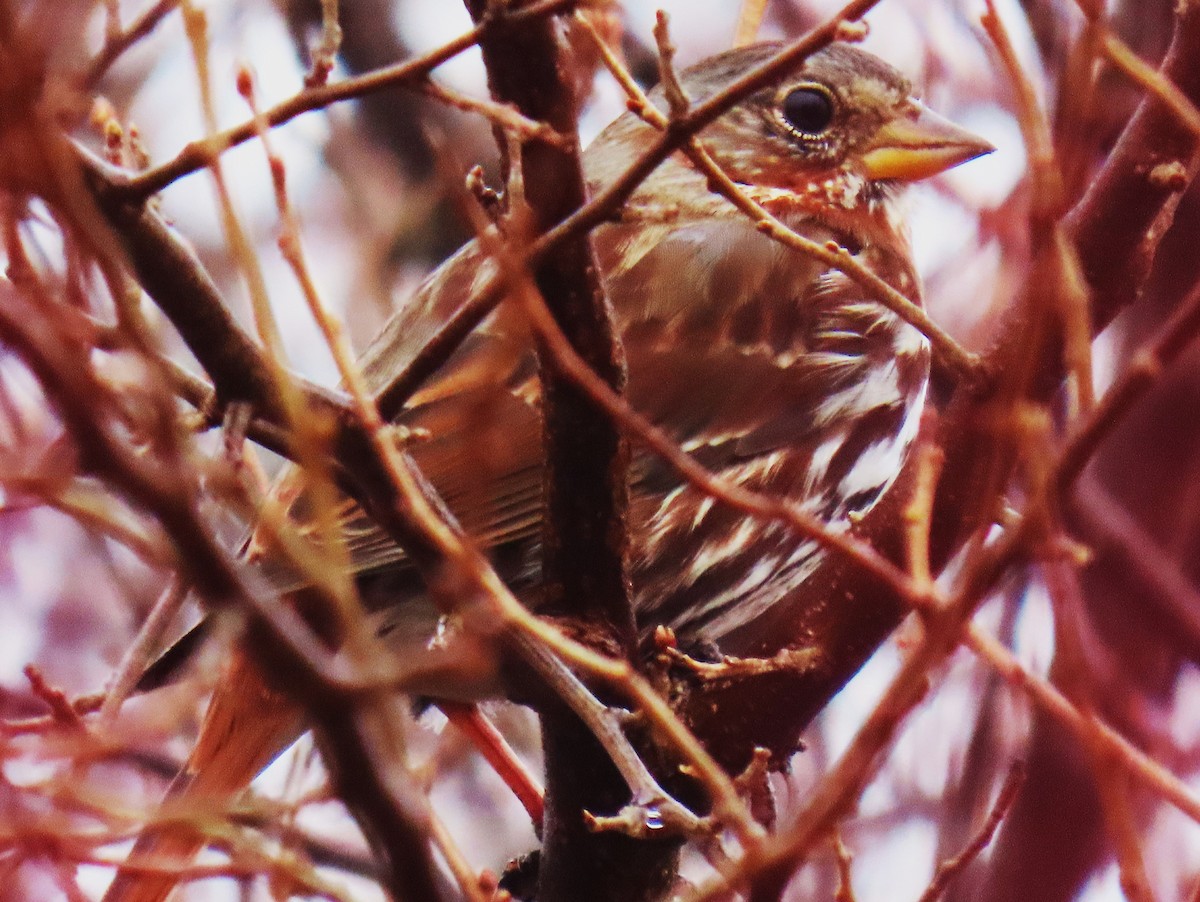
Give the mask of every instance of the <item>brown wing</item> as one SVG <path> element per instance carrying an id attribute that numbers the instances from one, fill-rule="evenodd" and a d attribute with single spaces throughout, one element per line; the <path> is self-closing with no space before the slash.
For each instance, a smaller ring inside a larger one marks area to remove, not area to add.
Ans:
<path id="1" fill-rule="evenodd" d="M 535 359 L 522 320 L 503 305 L 474 331 L 435 377 L 415 394 L 396 423 L 408 428 L 412 437 L 407 449 L 461 522 L 485 547 L 495 547 L 536 533 L 539 514 L 541 439 Z M 393 319 L 360 359 L 370 390 L 378 391 L 408 363 L 462 303 L 489 280 L 494 269 L 472 241 L 437 270 L 407 306 Z M 405 555 L 352 501 L 346 500 L 342 526 L 355 569 L 361 573 L 404 562 Z M 292 484 L 283 490 L 297 497 L 293 512 L 303 509 L 302 473 L 294 469 L 285 478 Z"/>

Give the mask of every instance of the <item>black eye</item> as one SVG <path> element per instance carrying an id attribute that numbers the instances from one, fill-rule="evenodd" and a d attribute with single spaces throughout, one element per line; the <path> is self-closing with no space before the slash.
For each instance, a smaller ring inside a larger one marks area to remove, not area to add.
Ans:
<path id="1" fill-rule="evenodd" d="M 831 123 L 834 115 L 833 99 L 825 88 L 813 86 L 795 88 L 783 98 L 781 105 L 782 115 L 787 124 L 803 135 L 818 135 L 825 131 Z"/>

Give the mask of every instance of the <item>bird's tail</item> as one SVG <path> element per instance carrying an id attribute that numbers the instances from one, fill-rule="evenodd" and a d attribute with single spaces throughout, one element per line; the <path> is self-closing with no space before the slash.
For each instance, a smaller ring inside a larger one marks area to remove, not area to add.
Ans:
<path id="1" fill-rule="evenodd" d="M 158 821 L 148 826 L 141 834 L 104 897 L 104 902 L 162 902 L 170 895 L 206 841 L 202 825 L 207 817 L 217 818 L 252 779 L 299 736 L 303 722 L 299 709 L 282 695 L 270 689 L 256 666 L 239 650 L 230 663 L 210 703 L 197 742 L 183 770 L 171 784 Z"/>

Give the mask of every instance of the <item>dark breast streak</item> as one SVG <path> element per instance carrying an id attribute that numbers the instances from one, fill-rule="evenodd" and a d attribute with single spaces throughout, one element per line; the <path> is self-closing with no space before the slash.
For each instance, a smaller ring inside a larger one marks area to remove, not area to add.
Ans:
<path id="1" fill-rule="evenodd" d="M 624 246 L 620 226 L 596 236 L 627 349 L 630 401 L 707 466 L 739 485 L 790 499 L 838 531 L 869 510 L 893 483 L 916 432 L 928 376 L 929 355 L 924 337 L 878 304 L 865 300 L 849 279 L 762 235 L 741 219 L 707 219 L 640 238 L 641 247 Z M 639 621 L 672 626 L 684 642 L 717 641 L 800 587 L 824 557 L 816 543 L 800 539 L 779 524 L 766 523 L 720 505 L 652 459 L 638 461 L 640 491 L 634 503 L 632 576 Z M 859 257 L 890 282 L 912 295 L 916 280 L 903 258 L 881 255 L 869 246 Z M 816 241 L 834 235 L 816 229 Z M 624 251 L 626 266 L 614 263 Z"/>

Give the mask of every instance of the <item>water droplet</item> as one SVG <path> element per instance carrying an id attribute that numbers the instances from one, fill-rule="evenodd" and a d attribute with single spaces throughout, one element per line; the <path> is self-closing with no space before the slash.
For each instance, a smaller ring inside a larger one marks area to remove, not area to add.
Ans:
<path id="1" fill-rule="evenodd" d="M 646 809 L 644 822 L 646 829 L 653 831 L 661 830 L 664 826 L 663 817 L 659 809 L 655 806 L 650 806 Z"/>

